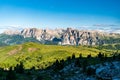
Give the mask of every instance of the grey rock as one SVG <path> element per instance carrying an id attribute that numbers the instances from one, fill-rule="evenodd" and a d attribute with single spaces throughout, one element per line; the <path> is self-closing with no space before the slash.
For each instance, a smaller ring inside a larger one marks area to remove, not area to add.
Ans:
<path id="1" fill-rule="evenodd" d="M 13 31 L 9 30 L 4 32 L 4 34 L 11 35 L 21 35 L 25 37 L 23 38 L 31 37 L 36 39 L 44 43 L 45 41 L 49 41 L 53 42 L 54 38 L 61 39 L 57 41 L 55 41 L 55 42 L 60 45 L 91 45 L 89 46 L 96 45 L 103 45 L 104 43 L 105 42 L 101 39 L 108 37 L 114 37 L 118 36 L 118 34 L 116 35 L 117 34 L 112 34 L 99 31 L 92 30 L 94 31 L 86 30 L 78 30 L 70 28 L 64 29 L 57 29 L 53 30 L 49 29 L 45 29 L 29 28 L 25 28 L 27 29 L 23 29 L 22 31 Z"/>

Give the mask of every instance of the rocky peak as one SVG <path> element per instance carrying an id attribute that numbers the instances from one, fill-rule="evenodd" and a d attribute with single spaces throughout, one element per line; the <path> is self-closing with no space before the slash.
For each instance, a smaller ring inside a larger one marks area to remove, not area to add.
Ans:
<path id="1" fill-rule="evenodd" d="M 28 37 L 32 37 L 40 41 L 51 41 L 55 42 L 54 41 L 61 44 L 62 45 L 100 45 L 104 44 L 104 41 L 102 39 L 106 37 L 115 37 L 119 35 L 117 34 L 112 34 L 99 31 L 95 30 L 79 30 L 70 28 L 64 29 L 54 29 L 56 30 L 49 29 L 45 29 L 29 28 L 25 28 L 27 29 L 23 29 L 22 31 L 17 31 L 9 30 L 4 32 L 4 34 L 13 35 L 17 35 L 15 34 L 21 35 L 25 38 Z"/>
<path id="2" fill-rule="evenodd" d="M 46 29 L 42 29 L 32 28 L 28 28 L 26 29 L 25 29 L 21 31 L 21 36 L 22 34 L 25 38 L 28 37 L 33 37 L 40 41 L 41 40 L 50 40 L 50 41 L 55 37 L 61 37 L 59 35 L 61 34 L 60 31 L 56 30 Z"/>
<path id="3" fill-rule="evenodd" d="M 21 36 L 22 34 L 25 38 L 28 37 L 33 37 L 37 39 L 38 39 L 43 32 L 43 30 L 35 28 L 27 28 L 21 31 Z"/>
<path id="4" fill-rule="evenodd" d="M 15 35 L 20 34 L 20 31 L 18 30 L 6 30 L 2 33 L 4 34 L 11 35 Z"/>

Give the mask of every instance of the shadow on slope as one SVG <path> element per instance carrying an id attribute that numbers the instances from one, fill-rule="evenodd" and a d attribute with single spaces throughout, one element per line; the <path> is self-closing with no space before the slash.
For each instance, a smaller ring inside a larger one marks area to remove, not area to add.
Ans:
<path id="1" fill-rule="evenodd" d="M 90 79 L 99 80 L 103 80 L 105 79 L 112 80 L 112 75 L 107 76 L 106 78 L 98 75 L 97 75 L 96 71 L 98 66 L 99 67 L 107 64 L 105 62 L 111 63 L 115 61 L 120 61 L 120 53 L 114 53 L 111 57 L 107 57 L 107 55 L 103 54 L 100 51 L 96 57 L 92 57 L 90 53 L 86 58 L 81 56 L 83 55 L 81 53 L 77 59 L 74 54 L 66 59 L 67 60 L 57 60 L 50 66 L 44 69 L 40 68 L 42 69 L 35 69 L 34 65 L 31 69 L 24 69 L 24 65 L 23 62 L 21 62 L 14 67 L 10 67 L 9 69 L 5 69 L 1 68 L 0 71 L 0 80 L 72 80 L 70 79 L 82 80 L 87 78 L 90 77 Z M 101 64 L 99 65 L 96 67 L 97 64 Z"/>

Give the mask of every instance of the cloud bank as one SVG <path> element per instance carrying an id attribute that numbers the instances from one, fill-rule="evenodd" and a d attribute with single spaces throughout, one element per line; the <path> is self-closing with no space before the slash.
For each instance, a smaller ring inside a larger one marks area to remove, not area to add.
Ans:
<path id="1" fill-rule="evenodd" d="M 92 25 L 84 25 L 77 27 L 76 28 L 76 29 L 81 30 L 97 30 L 105 32 L 114 33 L 120 33 L 120 25 L 110 24 L 96 24 Z M 4 32 L 6 30 L 24 30 L 22 29 L 26 28 L 28 27 L 15 26 L 0 26 L 0 33 Z M 72 27 L 70 28 L 74 28 L 76 27 Z M 37 26 L 36 28 L 38 28 Z M 31 26 L 31 28 L 32 28 L 32 27 Z"/>

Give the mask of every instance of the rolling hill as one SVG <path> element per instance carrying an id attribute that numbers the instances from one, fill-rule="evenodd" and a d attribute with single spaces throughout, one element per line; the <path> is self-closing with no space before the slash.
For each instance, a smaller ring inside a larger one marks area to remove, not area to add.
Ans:
<path id="1" fill-rule="evenodd" d="M 28 69 L 34 66 L 37 69 L 44 68 L 51 65 L 52 63 L 56 61 L 56 59 L 60 60 L 63 59 L 65 60 L 68 56 L 72 56 L 72 54 L 75 54 L 76 57 L 79 57 L 80 53 L 85 57 L 90 54 L 94 57 L 95 56 L 100 52 L 104 53 L 108 55 L 111 53 L 115 52 L 117 50 L 115 49 L 112 50 L 108 49 L 99 49 L 99 47 L 95 46 L 94 47 L 82 46 L 68 46 L 52 45 L 45 45 L 37 43 L 30 42 L 22 44 L 10 46 L 0 47 L 0 67 L 5 68 L 7 68 L 11 66 L 17 66 L 15 65 L 22 61 L 24 64 L 25 68 L 29 68 Z"/>

